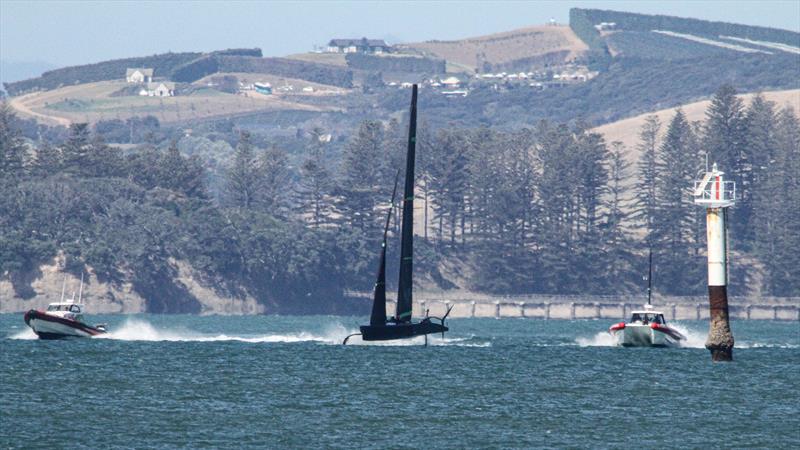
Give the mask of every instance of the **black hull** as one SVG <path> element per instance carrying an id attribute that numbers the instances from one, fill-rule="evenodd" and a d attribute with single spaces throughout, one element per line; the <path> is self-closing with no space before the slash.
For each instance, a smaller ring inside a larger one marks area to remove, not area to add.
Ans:
<path id="1" fill-rule="evenodd" d="M 418 323 L 404 323 L 381 325 L 374 326 L 370 325 L 360 326 L 362 340 L 367 341 L 396 340 L 399 339 L 406 339 L 429 334 L 439 333 L 443 333 L 449 330 L 448 327 L 425 320 Z"/>

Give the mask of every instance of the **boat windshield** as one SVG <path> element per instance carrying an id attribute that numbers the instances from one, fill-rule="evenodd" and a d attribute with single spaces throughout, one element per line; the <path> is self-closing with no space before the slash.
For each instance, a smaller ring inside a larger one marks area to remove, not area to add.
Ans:
<path id="1" fill-rule="evenodd" d="M 649 324 L 647 323 L 666 324 L 663 314 L 649 313 L 633 313 L 631 318 L 631 322 L 636 323 Z"/>
<path id="2" fill-rule="evenodd" d="M 47 310 L 48 311 L 66 311 L 74 313 L 81 313 L 81 306 L 74 304 L 49 304 Z"/>

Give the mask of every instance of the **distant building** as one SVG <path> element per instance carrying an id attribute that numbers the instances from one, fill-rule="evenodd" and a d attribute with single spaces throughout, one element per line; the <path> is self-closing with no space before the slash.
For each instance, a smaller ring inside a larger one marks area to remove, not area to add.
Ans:
<path id="1" fill-rule="evenodd" d="M 601 22 L 601 23 L 594 25 L 595 29 L 599 31 L 607 31 L 616 30 L 617 26 L 618 25 L 614 22 Z"/>
<path id="2" fill-rule="evenodd" d="M 331 53 L 356 53 L 379 54 L 391 52 L 391 47 L 383 40 L 361 38 L 363 39 L 332 39 L 328 44 L 327 51 Z"/>
<path id="3" fill-rule="evenodd" d="M 129 83 L 151 83 L 152 81 L 154 69 L 150 68 L 128 68 L 126 71 L 126 81 Z"/>
<path id="4" fill-rule="evenodd" d="M 175 86 L 174 83 L 163 82 L 155 83 L 147 83 L 146 88 L 141 89 L 139 93 L 140 96 L 170 97 L 174 95 L 174 90 Z"/>
<path id="5" fill-rule="evenodd" d="M 449 77 L 440 81 L 441 85 L 442 85 L 447 88 L 457 88 L 460 86 L 461 82 L 460 78 L 454 77 Z"/>

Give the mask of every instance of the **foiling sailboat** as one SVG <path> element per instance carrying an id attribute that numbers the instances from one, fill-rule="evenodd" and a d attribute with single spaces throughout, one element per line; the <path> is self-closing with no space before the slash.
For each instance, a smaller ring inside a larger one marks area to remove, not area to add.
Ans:
<path id="1" fill-rule="evenodd" d="M 346 337 L 342 344 L 346 344 L 351 337 L 360 335 L 364 341 L 382 341 L 412 338 L 418 336 L 424 336 L 427 345 L 427 334 L 446 332 L 450 329 L 444 323 L 451 310 L 452 305 L 441 318 L 427 316 L 418 322 L 412 322 L 413 248 L 413 213 L 417 111 L 417 85 L 413 84 L 412 92 L 403 204 L 401 236 L 401 256 L 396 311 L 395 316 L 387 319 L 386 312 L 386 301 L 385 268 L 387 235 L 391 214 L 391 207 L 384 228 L 378 273 L 374 289 L 373 302 L 369 325 L 360 326 L 360 332 Z M 397 187 L 397 176 L 391 202 L 393 206 Z"/>

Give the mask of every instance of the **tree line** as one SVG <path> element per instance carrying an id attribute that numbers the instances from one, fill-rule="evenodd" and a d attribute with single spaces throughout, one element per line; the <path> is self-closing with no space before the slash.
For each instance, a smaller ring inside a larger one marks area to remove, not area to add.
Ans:
<path id="1" fill-rule="evenodd" d="M 756 285 L 758 294 L 788 296 L 798 293 L 798 228 L 800 125 L 792 109 L 779 109 L 759 95 L 746 107 L 728 85 L 717 92 L 703 122 L 691 123 L 679 109 L 667 125 L 650 116 L 640 131 L 637 163 L 631 164 L 621 142 L 608 143 L 584 123 L 560 124 L 545 121 L 517 131 L 420 127 L 418 143 L 416 272 L 419 283 L 502 294 L 620 294 L 641 292 L 649 248 L 654 254 L 654 281 L 657 292 L 676 295 L 701 294 L 705 288 L 705 229 L 703 209 L 694 205 L 689 190 L 705 169 L 706 155 L 735 181 L 741 198 L 730 214 L 733 292 L 744 293 Z M 346 310 L 346 290 L 368 291 L 372 285 L 382 224 L 387 208 L 394 207 L 392 234 L 397 235 L 399 211 L 388 202 L 396 171 L 404 165 L 406 130 L 400 122 L 365 121 L 352 134 L 340 154 L 332 155 L 321 129 L 310 132 L 303 156 L 295 164 L 279 146 L 258 147 L 247 131 L 239 130 L 235 151 L 221 171 L 220 190 L 210 190 L 208 164 L 198 156 L 185 156 L 174 140 L 162 146 L 147 142 L 125 151 L 106 144 L 101 133 L 92 133 L 85 124 L 73 124 L 62 142 L 33 142 L 21 139 L 8 106 L 0 111 L 0 270 L 14 282 L 19 296 L 32 295 L 22 276 L 58 255 L 65 257 L 66 270 L 77 273 L 91 267 L 103 281 L 131 283 L 145 297 L 152 312 L 193 312 L 200 306 L 176 280 L 177 261 L 187 262 L 208 283 L 229 294 L 252 294 L 274 312 L 333 312 Z"/>

